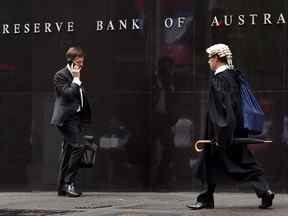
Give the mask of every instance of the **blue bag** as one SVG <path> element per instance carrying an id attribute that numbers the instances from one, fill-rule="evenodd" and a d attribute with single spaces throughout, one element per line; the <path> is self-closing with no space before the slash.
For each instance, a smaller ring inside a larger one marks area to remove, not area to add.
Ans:
<path id="1" fill-rule="evenodd" d="M 240 91 L 242 104 L 243 120 L 244 125 L 244 129 L 247 129 L 249 133 L 254 135 L 261 134 L 263 129 L 264 123 L 264 113 L 261 107 L 257 101 L 251 90 L 249 85 L 244 76 L 241 72 L 238 71 L 238 75 L 240 87 Z"/>

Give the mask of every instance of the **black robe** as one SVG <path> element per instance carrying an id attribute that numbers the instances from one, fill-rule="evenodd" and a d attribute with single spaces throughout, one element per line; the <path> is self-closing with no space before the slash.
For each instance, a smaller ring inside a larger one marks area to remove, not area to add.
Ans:
<path id="1" fill-rule="evenodd" d="M 249 150 L 246 145 L 232 143 L 233 138 L 247 137 L 248 133 L 243 128 L 243 121 L 242 116 L 240 92 L 237 72 L 233 70 L 227 70 L 214 75 L 212 73 L 209 83 L 209 94 L 208 109 L 206 121 L 207 122 L 206 129 L 205 138 L 217 142 L 219 146 L 212 144 L 207 144 L 199 159 L 193 168 L 194 173 L 203 183 L 214 184 L 221 182 L 227 175 L 236 180 L 242 180 L 252 181 L 263 175 L 263 171 L 258 164 L 253 155 Z"/>

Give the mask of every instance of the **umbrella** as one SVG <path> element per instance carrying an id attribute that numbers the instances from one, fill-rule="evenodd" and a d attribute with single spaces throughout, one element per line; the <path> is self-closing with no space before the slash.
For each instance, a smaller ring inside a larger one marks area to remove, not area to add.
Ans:
<path id="1" fill-rule="evenodd" d="M 268 143 L 272 143 L 272 140 L 266 140 L 254 138 L 237 138 L 233 139 L 233 141 L 235 144 L 253 144 Z M 194 147 L 197 152 L 202 152 L 203 150 L 203 148 L 199 147 L 199 145 L 206 144 L 210 144 L 213 142 L 210 140 L 199 140 L 195 142 Z M 216 143 L 214 143 L 217 145 L 220 145 Z"/>

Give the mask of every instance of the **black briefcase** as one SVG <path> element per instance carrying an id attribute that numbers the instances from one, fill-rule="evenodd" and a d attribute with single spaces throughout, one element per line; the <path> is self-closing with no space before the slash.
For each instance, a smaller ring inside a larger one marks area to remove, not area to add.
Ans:
<path id="1" fill-rule="evenodd" d="M 83 147 L 83 151 L 80 166 L 82 168 L 90 168 L 94 166 L 95 164 L 96 159 L 96 155 L 98 147 L 93 136 L 89 136 L 85 135 L 87 136 L 83 136 L 85 143 Z"/>

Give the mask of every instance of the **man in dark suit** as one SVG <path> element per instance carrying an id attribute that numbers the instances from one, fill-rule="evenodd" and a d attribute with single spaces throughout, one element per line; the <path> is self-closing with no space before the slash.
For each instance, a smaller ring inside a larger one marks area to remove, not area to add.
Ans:
<path id="1" fill-rule="evenodd" d="M 82 194 L 75 189 L 75 179 L 80 166 L 83 149 L 81 145 L 81 128 L 83 123 L 90 123 L 91 119 L 91 115 L 90 108 L 87 97 L 80 80 L 80 73 L 84 63 L 84 51 L 79 47 L 71 47 L 66 51 L 67 66 L 56 73 L 54 77 L 54 83 L 56 92 L 56 96 L 51 124 L 56 126 L 64 137 L 60 159 L 57 183 L 58 196 L 78 197 Z"/>

